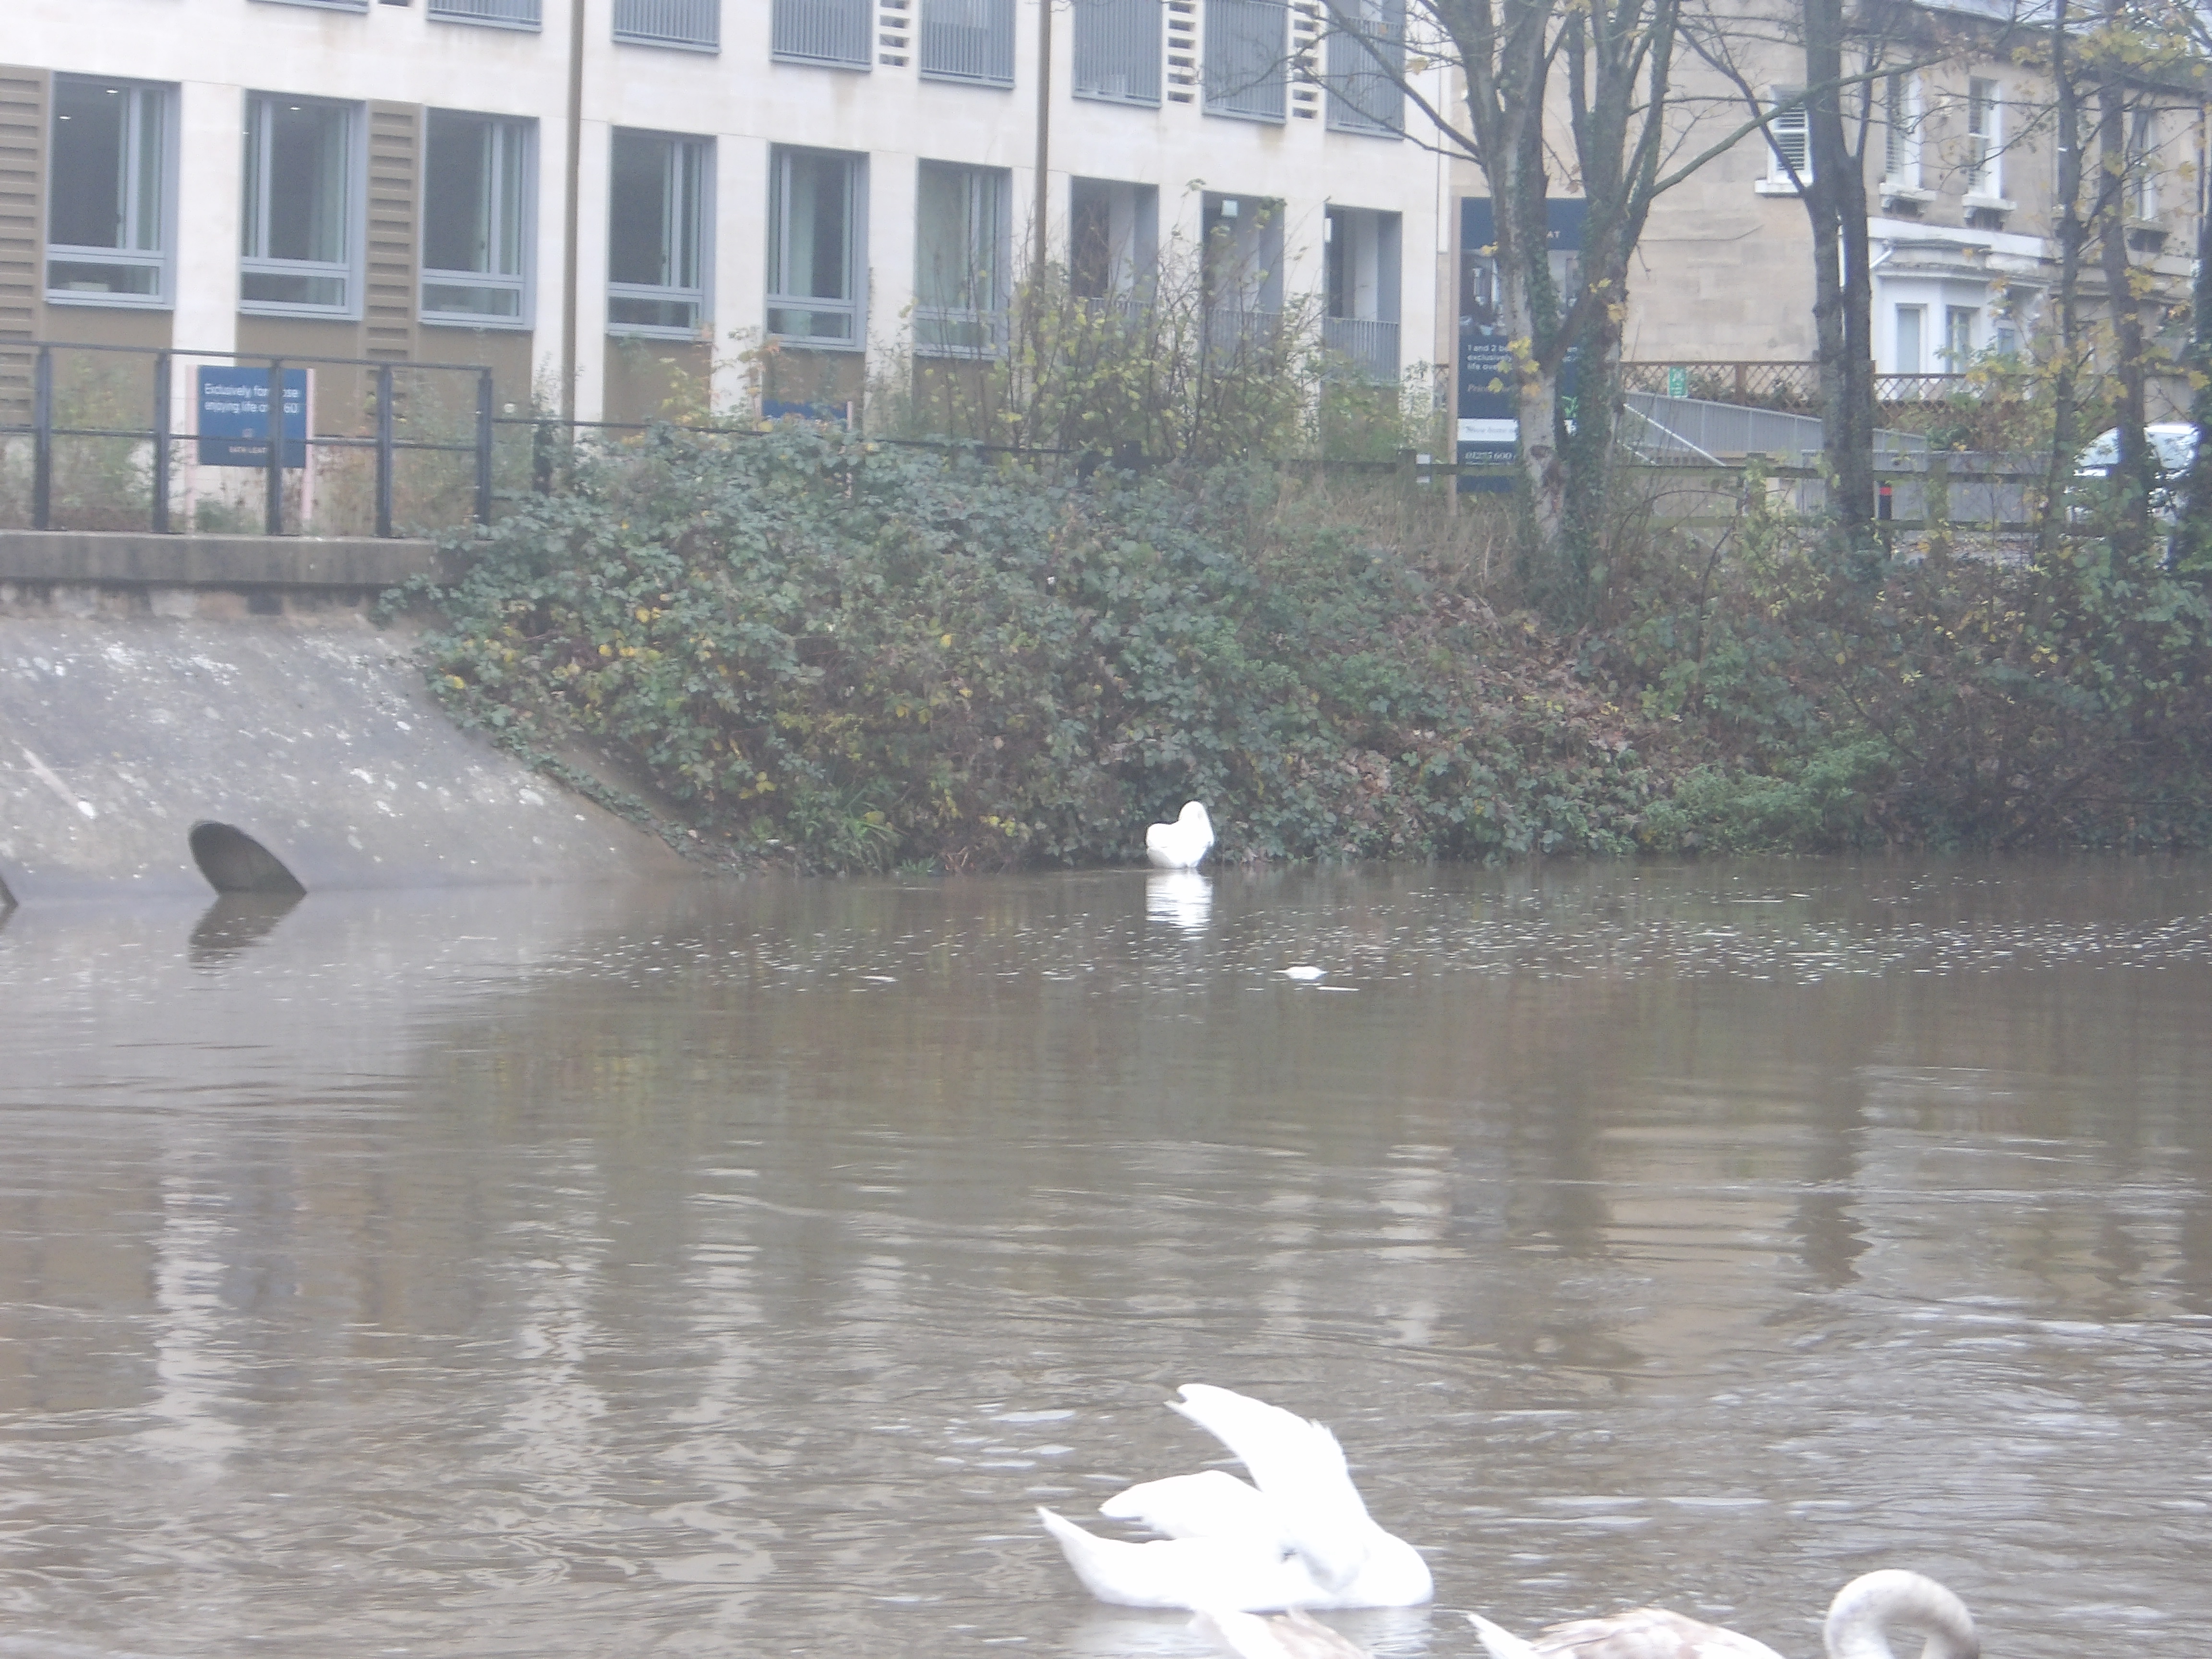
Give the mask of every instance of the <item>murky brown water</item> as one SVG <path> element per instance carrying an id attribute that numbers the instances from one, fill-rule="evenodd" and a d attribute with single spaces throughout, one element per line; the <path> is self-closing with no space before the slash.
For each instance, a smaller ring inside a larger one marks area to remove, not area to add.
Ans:
<path id="1" fill-rule="evenodd" d="M 0 930 L 0 1654 L 532 1656 L 1195 1652 L 1175 1616 L 1111 1614 L 1085 1599 L 1030 1516 L 1039 1500 L 1085 1511 L 1119 1482 L 1198 1467 L 1211 1443 L 1157 1403 L 1186 1379 L 1243 1387 L 1336 1425 L 1379 1518 L 1429 1553 L 1443 1607 L 1480 1606 L 1512 1624 L 1660 1599 L 1808 1654 L 1832 1589 L 1877 1564 L 1932 1571 L 1978 1610 L 1993 1659 L 2202 1656 L 2212 1626 L 2212 866 L 1808 863 L 1510 873 L 1423 870 L 1167 882 L 1131 873 L 902 886 L 791 884 L 653 893 L 312 897 L 290 913 L 25 909 Z M 1340 1621 L 1386 1653 L 1471 1654 L 1462 1620 L 1430 1610 Z"/>

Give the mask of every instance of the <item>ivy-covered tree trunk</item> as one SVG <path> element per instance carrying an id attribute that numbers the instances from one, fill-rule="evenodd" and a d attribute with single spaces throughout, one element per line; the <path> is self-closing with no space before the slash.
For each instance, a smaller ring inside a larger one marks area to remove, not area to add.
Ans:
<path id="1" fill-rule="evenodd" d="M 1803 0 L 1802 16 L 1805 54 L 1809 178 L 1803 180 L 1802 198 L 1811 222 L 1815 277 L 1814 318 L 1823 448 L 1837 551 L 1851 571 L 1865 579 L 1877 570 L 1879 550 L 1875 534 L 1875 394 L 1871 334 L 1871 284 L 1864 163 L 1865 122 L 1861 120 L 1859 145 L 1850 143 L 1844 115 L 1845 15 L 1842 0 Z"/>
<path id="2" fill-rule="evenodd" d="M 2079 447 L 2079 380 L 2081 364 L 2080 283 L 2087 230 L 2081 211 L 2082 174 L 2080 93 L 2069 54 L 2070 25 L 2068 0 L 2054 0 L 2051 38 L 2053 111 L 2057 139 L 2057 274 L 2054 286 L 2054 337 L 2051 349 L 2053 426 L 2045 484 L 2045 506 L 2039 538 L 2039 556 L 2047 558 L 2056 551 L 2067 517 L 2076 451 Z"/>
<path id="3" fill-rule="evenodd" d="M 2212 443 L 2203 441 L 2203 434 L 2212 427 L 2212 213 L 2200 217 L 2192 299 L 2192 325 L 2186 364 L 2193 386 L 2191 415 L 2200 437 L 2180 494 L 2181 502 L 2175 534 L 2173 562 L 2177 569 L 2203 577 L 2212 571 Z"/>
<path id="4" fill-rule="evenodd" d="M 2150 545 L 2153 464 L 2145 432 L 2147 366 L 2141 306 L 2126 240 L 2126 211 L 2131 179 L 2127 147 L 2127 89 L 2116 73 L 2107 69 L 2100 77 L 2097 96 L 2100 174 L 2096 205 L 2100 262 L 2112 335 L 2118 453 L 2111 477 L 2111 532 L 2115 556 L 2124 561 L 2140 560 Z"/>

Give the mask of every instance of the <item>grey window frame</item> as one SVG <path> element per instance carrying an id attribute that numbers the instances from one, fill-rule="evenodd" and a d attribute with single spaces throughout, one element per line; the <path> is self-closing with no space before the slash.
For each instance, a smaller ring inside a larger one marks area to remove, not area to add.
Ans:
<path id="1" fill-rule="evenodd" d="M 428 19 L 434 21 L 528 32 L 542 31 L 542 0 L 427 0 Z"/>
<path id="2" fill-rule="evenodd" d="M 1404 74 L 1407 25 L 1406 0 L 1328 0 L 1329 13 L 1324 76 L 1327 87 L 1327 125 L 1333 131 L 1396 140 L 1404 137 L 1405 94 L 1401 81 Z"/>
<path id="3" fill-rule="evenodd" d="M 51 304 L 150 310 L 174 308 L 178 160 L 180 137 L 179 88 L 173 84 L 137 81 L 129 78 L 56 74 L 55 83 L 73 81 L 128 90 L 132 111 L 127 118 L 125 220 L 143 220 L 137 209 L 148 187 L 138 165 L 149 96 L 159 100 L 155 115 L 161 176 L 152 185 L 160 198 L 155 209 L 157 247 L 103 248 L 50 241 L 53 167 L 58 146 L 50 130 L 47 161 L 48 219 L 39 227 L 43 249 L 40 280 L 45 300 Z M 52 287 L 52 274 L 56 263 L 153 270 L 156 274 L 155 291 L 149 295 L 90 292 Z M 60 117 L 57 108 L 49 113 L 50 125 Z"/>
<path id="4" fill-rule="evenodd" d="M 1205 114 L 1280 125 L 1287 119 L 1289 71 L 1289 7 L 1286 0 L 1205 0 L 1202 83 Z"/>
<path id="5" fill-rule="evenodd" d="M 362 264 L 366 235 L 367 119 L 365 107 L 356 101 L 248 89 L 246 94 L 246 175 L 241 187 L 240 313 L 357 320 L 362 313 Z M 256 137 L 256 112 L 279 100 L 337 111 L 346 118 L 344 197 L 337 219 L 343 232 L 344 257 L 339 261 L 293 260 L 244 251 L 258 232 L 265 248 L 268 228 L 268 155 L 274 139 L 271 127 L 264 120 Z M 317 277 L 344 282 L 344 299 L 337 304 L 247 299 L 243 292 L 245 278 L 258 276 Z M 258 180 L 258 192 L 246 187 Z"/>
<path id="6" fill-rule="evenodd" d="M 1012 174 L 1008 169 L 924 160 L 917 167 L 917 219 L 914 350 L 917 357 L 984 359 L 1000 356 L 1006 348 L 1012 294 Z M 972 236 L 965 251 L 972 257 L 955 283 L 964 303 L 929 303 L 923 298 L 933 290 L 923 262 L 926 237 L 920 223 L 923 180 L 932 175 L 957 183 L 967 197 L 968 225 L 981 239 Z"/>
<path id="7" fill-rule="evenodd" d="M 1165 0 L 1073 0 L 1073 67 L 1071 91 L 1074 98 L 1158 108 L 1162 103 Z M 1112 84 L 1117 77 L 1122 82 L 1119 90 Z"/>
<path id="8" fill-rule="evenodd" d="M 878 30 L 874 0 L 772 0 L 771 58 L 778 62 L 868 71 L 873 67 Z"/>
<path id="9" fill-rule="evenodd" d="M 1401 365 L 1401 327 L 1403 303 L 1403 216 L 1397 212 L 1331 204 L 1324 210 L 1322 343 L 1352 374 L 1337 376 L 1370 385 L 1399 385 Z M 1348 252 L 1355 238 L 1364 242 L 1374 262 L 1373 302 L 1364 311 L 1346 290 L 1352 270 Z"/>
<path id="10" fill-rule="evenodd" d="M 612 178 L 612 146 L 626 137 L 669 145 L 671 155 L 688 151 L 696 161 L 690 174 L 690 198 L 687 204 L 678 195 L 684 188 L 682 169 L 672 169 L 663 180 L 667 210 L 664 222 L 666 235 L 681 242 L 687 216 L 693 245 L 694 281 L 689 283 L 636 283 L 615 281 L 611 271 L 615 252 L 610 235 L 606 331 L 611 337 L 685 340 L 697 340 L 712 325 L 715 141 L 708 136 L 617 126 L 610 131 L 610 174 Z M 682 325 L 617 320 L 612 312 L 622 299 L 652 304 L 692 304 L 693 322 Z M 663 256 L 672 264 L 682 264 L 671 243 L 664 243 Z M 610 200 L 610 222 L 614 204 Z"/>
<path id="11" fill-rule="evenodd" d="M 864 153 L 781 144 L 770 148 L 769 217 L 765 250 L 769 262 L 763 322 L 766 337 L 798 347 L 826 351 L 865 352 L 866 346 L 868 156 Z M 842 299 L 793 293 L 777 285 L 776 275 L 791 268 L 788 163 L 799 155 L 836 160 L 847 168 L 845 245 L 847 296 Z M 849 318 L 850 331 L 848 338 L 781 332 L 774 326 L 778 311 L 822 313 Z"/>
<path id="12" fill-rule="evenodd" d="M 617 44 L 713 54 L 720 52 L 721 0 L 613 0 L 611 36 Z M 682 15 L 691 14 L 694 20 L 687 25 Z"/>
<path id="13" fill-rule="evenodd" d="M 425 109 L 422 148 L 425 196 L 429 188 L 430 124 L 442 115 L 488 122 L 501 137 L 501 143 L 517 143 L 522 149 L 516 200 L 513 204 L 518 222 L 514 228 L 520 270 L 514 272 L 453 270 L 422 264 L 418 275 L 418 317 L 425 324 L 520 331 L 533 327 L 538 137 L 538 122 L 532 118 L 497 115 L 480 112 Z M 516 296 L 516 315 L 509 317 L 477 313 L 442 311 L 432 306 L 428 294 L 433 285 L 471 287 L 512 291 Z M 495 166 L 494 179 L 504 179 L 504 172 Z"/>
<path id="14" fill-rule="evenodd" d="M 282 4 L 311 9 L 345 12 L 357 15 L 365 14 L 368 9 L 368 0 L 257 0 L 257 3 Z"/>

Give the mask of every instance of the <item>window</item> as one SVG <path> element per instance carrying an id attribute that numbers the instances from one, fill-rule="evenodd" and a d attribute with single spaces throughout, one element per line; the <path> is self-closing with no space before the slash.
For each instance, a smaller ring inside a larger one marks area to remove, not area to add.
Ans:
<path id="1" fill-rule="evenodd" d="M 368 9 L 368 0 L 267 0 L 267 3 L 306 6 L 320 9 L 365 13 Z"/>
<path id="2" fill-rule="evenodd" d="M 1809 115 L 1803 100 L 1804 88 L 1794 86 L 1777 86 L 1770 88 L 1768 135 L 1771 161 L 1769 178 L 1777 183 L 1791 184 L 1811 178 L 1812 161 L 1809 146 Z"/>
<path id="3" fill-rule="evenodd" d="M 1894 72 L 1887 77 L 1885 89 L 1885 148 L 1883 183 L 1904 190 L 1918 190 L 1922 183 L 1921 143 L 1922 89 L 1918 76 Z"/>
<path id="4" fill-rule="evenodd" d="M 921 356 L 988 356 L 1004 349 L 1009 293 L 1011 176 L 1006 170 L 921 162 L 917 196 L 915 351 Z"/>
<path id="5" fill-rule="evenodd" d="M 1014 0 L 920 0 L 920 73 L 926 78 L 955 80 L 1001 87 L 1014 85 Z"/>
<path id="6" fill-rule="evenodd" d="M 1399 328 L 1401 222 L 1399 215 L 1335 207 L 1328 209 L 1324 221 L 1324 345 L 1353 379 L 1373 384 L 1396 384 L 1399 377 Z"/>
<path id="7" fill-rule="evenodd" d="M 771 152 L 768 332 L 786 341 L 838 349 L 860 349 L 862 345 L 860 234 L 862 223 L 863 160 L 857 155 L 780 148 Z"/>
<path id="8" fill-rule="evenodd" d="M 2129 206 L 2130 216 L 2143 222 L 2155 221 L 2158 214 L 2157 143 L 2155 111 L 2140 108 L 2131 114 L 2127 146 Z"/>
<path id="9" fill-rule="evenodd" d="M 608 322 L 611 332 L 665 337 L 691 337 L 698 331 L 706 318 L 706 260 L 709 242 L 705 226 L 711 140 L 617 129 L 612 136 Z"/>
<path id="10" fill-rule="evenodd" d="M 1923 351 L 1924 307 L 1918 306 L 1898 306 L 1894 313 L 1893 356 L 1896 373 L 1902 374 L 1917 374 L 1923 372 L 1925 362 Z"/>
<path id="11" fill-rule="evenodd" d="M 772 56 L 779 60 L 866 70 L 870 67 L 873 33 L 872 0 L 774 0 L 772 21 Z"/>
<path id="12" fill-rule="evenodd" d="M 708 52 L 718 52 L 720 0 L 614 0 L 612 36 L 616 42 Z"/>
<path id="13" fill-rule="evenodd" d="M 1073 0 L 1073 94 L 1076 97 L 1157 106 L 1161 101 L 1163 0 Z"/>
<path id="14" fill-rule="evenodd" d="M 423 174 L 422 310 L 424 320 L 485 325 L 528 325 L 527 283 L 533 178 L 534 122 L 443 111 L 430 111 L 427 117 Z"/>
<path id="15" fill-rule="evenodd" d="M 1202 197 L 1203 246 L 1201 261 L 1202 293 L 1206 313 L 1206 347 L 1211 352 L 1233 354 L 1272 344 L 1278 337 L 1283 301 L 1283 219 L 1281 201 L 1209 193 Z"/>
<path id="16" fill-rule="evenodd" d="M 1973 354 L 1974 325 L 1978 313 L 1976 308 L 1954 306 L 1946 307 L 1945 320 L 1944 368 L 1947 373 L 1963 374 L 1970 365 Z"/>
<path id="17" fill-rule="evenodd" d="M 1205 0 L 1204 107 L 1210 113 L 1279 122 L 1285 120 L 1287 99 L 1287 9 L 1284 0 Z"/>
<path id="18" fill-rule="evenodd" d="M 361 203 L 357 113 L 355 106 L 278 94 L 249 94 L 246 130 L 240 298 L 246 311 L 275 314 L 350 316 L 355 313 Z"/>
<path id="19" fill-rule="evenodd" d="M 58 75 L 54 79 L 46 279 L 48 298 L 64 303 L 161 306 L 168 303 L 173 98 L 164 88 Z"/>
<path id="20" fill-rule="evenodd" d="M 1969 84 L 1966 195 L 1998 199 L 2002 196 L 2002 107 L 1996 82 L 1973 78 Z"/>
<path id="21" fill-rule="evenodd" d="M 1079 178 L 1070 180 L 1070 277 L 1073 294 L 1079 299 L 1097 301 L 1135 299 L 1150 285 L 1157 260 L 1158 192 L 1154 185 Z"/>
<path id="22" fill-rule="evenodd" d="M 433 20 L 533 30 L 541 27 L 541 0 L 428 0 L 428 15 Z"/>
<path id="23" fill-rule="evenodd" d="M 1328 124 L 1335 130 L 1395 137 L 1401 134 L 1404 122 L 1405 0 L 1338 0 L 1332 7 L 1327 50 Z"/>

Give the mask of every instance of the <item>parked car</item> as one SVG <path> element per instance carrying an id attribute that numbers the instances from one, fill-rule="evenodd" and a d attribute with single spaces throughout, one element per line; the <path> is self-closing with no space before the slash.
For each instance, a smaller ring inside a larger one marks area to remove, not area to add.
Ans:
<path id="1" fill-rule="evenodd" d="M 2162 422 L 2146 425 L 2145 433 L 2151 447 L 2157 479 L 2152 489 L 2150 502 L 2153 516 L 2169 527 L 2174 523 L 2178 507 L 2175 488 L 2193 464 L 2198 440 L 2197 428 L 2192 422 Z M 2119 460 L 2119 438 L 2118 428 L 2106 430 L 2078 453 L 2075 475 L 2076 481 L 2106 480 Z M 2075 502 L 2073 516 L 2079 520 L 2091 515 L 2101 495 L 2092 490 Z"/>

